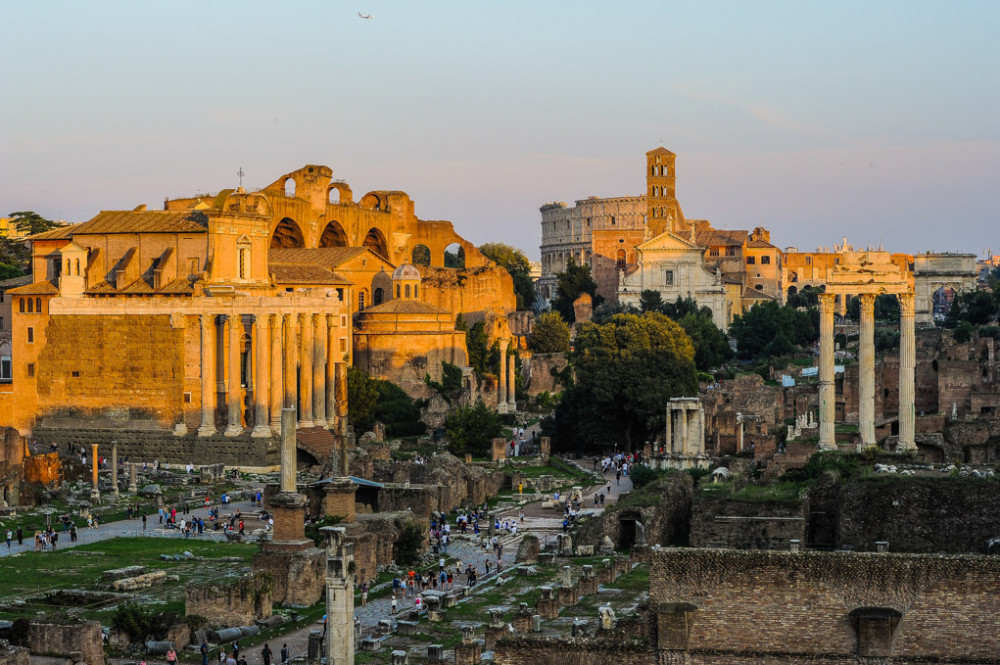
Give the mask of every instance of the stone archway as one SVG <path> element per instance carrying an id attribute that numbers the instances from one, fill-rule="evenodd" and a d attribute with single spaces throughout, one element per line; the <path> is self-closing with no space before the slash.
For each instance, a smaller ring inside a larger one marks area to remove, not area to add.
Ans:
<path id="1" fill-rule="evenodd" d="M 413 248 L 411 263 L 414 265 L 431 266 L 431 250 L 427 245 L 419 244 Z"/>
<path id="2" fill-rule="evenodd" d="M 373 226 L 368 232 L 363 242 L 363 246 L 371 249 L 377 254 L 389 261 L 388 245 L 384 234 L 377 228 Z"/>
<path id="3" fill-rule="evenodd" d="M 465 251 L 461 244 L 457 243 L 450 243 L 444 250 L 442 265 L 446 268 L 461 269 L 465 268 Z"/>
<path id="4" fill-rule="evenodd" d="M 301 248 L 305 246 L 304 239 L 301 229 L 295 221 L 288 217 L 280 221 L 273 231 L 270 243 L 270 248 Z"/>
<path id="5" fill-rule="evenodd" d="M 347 235 L 342 226 L 336 221 L 331 221 L 326 226 L 320 238 L 319 247 L 323 248 L 328 247 L 348 247 L 348 242 Z"/>

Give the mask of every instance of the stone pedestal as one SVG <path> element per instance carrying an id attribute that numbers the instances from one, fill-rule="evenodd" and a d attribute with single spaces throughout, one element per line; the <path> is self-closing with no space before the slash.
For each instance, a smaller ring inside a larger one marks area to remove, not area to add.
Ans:
<path id="1" fill-rule="evenodd" d="M 356 485 L 350 480 L 346 478 L 338 478 L 324 485 L 323 510 L 324 515 L 336 515 L 341 517 L 343 523 L 354 523 L 356 513 Z"/>

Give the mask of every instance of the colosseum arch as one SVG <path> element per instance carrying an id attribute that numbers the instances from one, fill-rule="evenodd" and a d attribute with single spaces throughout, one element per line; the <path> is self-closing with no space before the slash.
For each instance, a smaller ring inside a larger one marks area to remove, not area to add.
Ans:
<path id="1" fill-rule="evenodd" d="M 270 243 L 270 248 L 301 248 L 305 246 L 304 239 L 301 229 L 295 221 L 290 218 L 285 217 L 278 223 L 273 232 Z"/>
<path id="2" fill-rule="evenodd" d="M 431 250 L 427 245 L 421 244 L 417 244 L 413 249 L 411 261 L 413 265 L 431 266 Z"/>
<path id="3" fill-rule="evenodd" d="M 363 242 L 363 246 L 371 248 L 377 254 L 388 260 L 389 258 L 388 247 L 386 239 L 382 231 L 373 226 L 368 232 Z"/>
<path id="4" fill-rule="evenodd" d="M 347 235 L 343 228 L 335 219 L 327 224 L 320 238 L 319 247 L 348 247 L 348 242 Z"/>

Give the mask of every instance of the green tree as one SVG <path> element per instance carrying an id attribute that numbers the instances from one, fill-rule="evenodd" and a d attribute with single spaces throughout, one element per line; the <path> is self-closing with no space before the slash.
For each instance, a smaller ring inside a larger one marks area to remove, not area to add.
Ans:
<path id="1" fill-rule="evenodd" d="M 0 263 L 0 281 L 23 276 L 24 272 L 15 266 L 4 263 Z"/>
<path id="2" fill-rule="evenodd" d="M 803 347 L 818 340 L 818 311 L 814 309 L 803 311 L 788 306 L 782 307 L 772 300 L 756 304 L 741 316 L 736 316 L 729 329 L 729 334 L 737 340 L 739 356 L 746 358 L 773 357 L 787 353 L 796 346 Z"/>
<path id="3" fill-rule="evenodd" d="M 671 397 L 696 394 L 697 385 L 693 345 L 679 324 L 658 313 L 649 312 L 643 315 L 619 314 L 604 324 L 584 323 L 578 332 L 573 358 L 576 380 L 567 387 L 552 419 L 547 421 L 546 430 L 554 434 L 557 446 L 563 449 L 577 449 L 581 446 L 597 447 L 617 443 L 630 451 L 663 426 L 665 403 Z"/>
<path id="4" fill-rule="evenodd" d="M 661 311 L 663 305 L 663 301 L 661 293 L 655 290 L 643 290 L 640 295 L 640 310 L 644 313 L 648 311 Z"/>
<path id="5" fill-rule="evenodd" d="M 32 235 L 42 233 L 46 231 L 58 228 L 62 225 L 51 220 L 45 218 L 33 211 L 19 211 L 10 213 L 11 222 L 17 229 L 19 233 L 26 235 Z"/>
<path id="6" fill-rule="evenodd" d="M 358 434 L 371 430 L 375 420 L 375 415 L 378 398 L 378 390 L 377 381 L 366 372 L 352 366 L 348 368 L 347 382 L 348 386 L 348 422 Z"/>
<path id="7" fill-rule="evenodd" d="M 496 374 L 499 370 L 499 347 L 497 342 L 489 345 L 484 321 L 478 321 L 466 332 L 466 339 L 469 364 L 480 377 L 489 374 Z"/>
<path id="8" fill-rule="evenodd" d="M 726 334 L 714 324 L 711 316 L 706 316 L 702 313 L 688 313 L 676 322 L 684 329 L 695 348 L 694 362 L 698 370 L 706 372 L 722 365 L 733 357 L 733 353 Z"/>
<path id="9" fill-rule="evenodd" d="M 564 353 L 570 350 L 570 327 L 557 312 L 545 312 L 538 316 L 533 326 L 528 342 L 529 349 L 538 353 Z"/>
<path id="10" fill-rule="evenodd" d="M 420 420 L 421 414 L 413 399 L 399 386 L 389 381 L 381 380 L 375 380 L 377 396 L 374 419 L 383 423 L 389 436 L 410 436 L 424 434 L 427 429 L 425 424 Z"/>
<path id="11" fill-rule="evenodd" d="M 467 453 L 478 456 L 485 456 L 489 453 L 492 439 L 501 435 L 503 430 L 500 420 L 496 412 L 488 408 L 481 399 L 477 399 L 473 406 L 461 406 L 449 413 L 445 421 L 445 428 L 448 439 L 448 448 L 451 453 L 457 456 L 463 456 Z"/>
<path id="12" fill-rule="evenodd" d="M 605 303 L 595 308 L 592 316 L 591 321 L 598 324 L 603 324 L 608 322 L 615 316 L 619 314 L 635 314 L 637 315 L 643 313 L 633 305 L 620 302 L 615 302 Z"/>
<path id="13" fill-rule="evenodd" d="M 483 254 L 503 268 L 511 275 L 517 300 L 518 309 L 530 309 L 535 301 L 534 285 L 530 275 L 531 268 L 529 260 L 522 251 L 504 243 L 485 243 L 478 248 Z"/>
<path id="14" fill-rule="evenodd" d="M 578 265 L 572 257 L 569 257 L 565 271 L 557 273 L 557 296 L 551 300 L 552 309 L 560 313 L 564 320 L 571 323 L 575 321 L 574 301 L 586 292 L 593 298 L 593 308 L 597 308 L 604 299 L 597 295 L 597 285 L 592 276 L 590 267 L 585 265 Z"/>
<path id="15" fill-rule="evenodd" d="M 958 292 L 954 297 L 944 322 L 945 327 L 955 328 L 961 321 L 966 321 L 973 325 L 981 325 L 989 323 L 997 312 L 992 293 L 984 290 Z"/>
<path id="16" fill-rule="evenodd" d="M 442 360 L 442 378 L 440 382 L 432 380 L 429 374 L 425 375 L 425 383 L 445 399 L 450 404 L 460 396 L 463 390 L 462 379 L 462 369 L 456 365 Z"/>
<path id="17" fill-rule="evenodd" d="M 786 304 L 791 307 L 802 308 L 818 307 L 818 295 L 826 290 L 824 285 L 817 288 L 810 285 L 805 285 L 794 294 L 789 295 L 786 300 Z"/>

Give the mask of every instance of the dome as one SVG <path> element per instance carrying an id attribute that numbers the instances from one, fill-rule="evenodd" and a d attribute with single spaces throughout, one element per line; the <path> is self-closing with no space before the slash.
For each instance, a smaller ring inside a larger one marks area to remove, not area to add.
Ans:
<path id="1" fill-rule="evenodd" d="M 421 276 L 419 271 L 415 266 L 408 264 L 403 264 L 396 268 L 392 275 L 392 280 L 420 280 Z"/>

